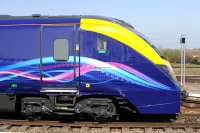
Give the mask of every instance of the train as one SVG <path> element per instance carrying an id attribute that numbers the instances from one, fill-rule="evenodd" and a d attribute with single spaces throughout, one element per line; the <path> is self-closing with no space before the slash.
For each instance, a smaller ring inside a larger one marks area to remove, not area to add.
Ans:
<path id="1" fill-rule="evenodd" d="M 43 16 L 39 15 L 25 16 L 10 16 L 2 15 L 0 18 L 0 112 L 18 112 L 28 119 L 39 119 L 45 114 L 70 115 L 79 114 L 83 116 L 85 115 L 100 119 L 110 119 L 120 115 L 120 110 L 130 111 L 139 114 L 157 114 L 161 115 L 170 114 L 177 114 L 180 112 L 181 96 L 181 88 L 177 81 L 171 66 L 169 62 L 165 59 L 160 51 L 147 39 L 131 25 L 122 20 L 109 17 L 88 15 L 78 16 Z"/>

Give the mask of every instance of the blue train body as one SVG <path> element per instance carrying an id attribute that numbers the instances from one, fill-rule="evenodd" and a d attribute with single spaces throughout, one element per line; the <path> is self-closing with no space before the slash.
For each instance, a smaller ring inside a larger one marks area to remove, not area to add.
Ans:
<path id="1" fill-rule="evenodd" d="M 91 29 L 82 28 L 85 23 L 82 19 L 88 19 L 96 21 L 104 21 L 111 24 L 120 26 L 130 32 L 132 32 L 129 25 L 121 21 L 112 18 L 90 17 L 85 16 L 81 17 L 57 17 L 23 18 L 0 19 L 0 65 L 0 111 L 15 111 L 21 104 L 18 100 L 31 97 L 41 97 L 49 99 L 53 109 L 55 109 L 57 105 L 61 108 L 67 107 L 67 100 L 60 100 L 55 97 L 60 96 L 68 96 L 74 93 L 73 107 L 79 101 L 86 98 L 93 98 L 97 97 L 111 99 L 122 99 L 133 109 L 142 114 L 177 114 L 180 110 L 180 88 L 176 81 L 173 77 L 170 69 L 163 63 L 155 63 L 158 58 L 165 61 L 149 43 L 142 36 L 135 32 L 136 35 L 141 39 L 136 45 L 140 45 L 142 39 L 150 48 L 143 47 L 143 49 L 151 49 L 156 54 L 156 58 L 148 58 L 148 56 L 141 54 L 139 48 L 134 49 L 126 42 L 116 39 L 113 35 L 116 31 L 112 34 L 107 34 L 109 29 L 104 30 L 106 34 L 100 31 L 103 28 L 89 27 L 94 23 L 87 22 L 87 26 Z M 103 25 L 99 22 L 95 25 Z M 118 104 L 116 106 L 122 106 Z"/>

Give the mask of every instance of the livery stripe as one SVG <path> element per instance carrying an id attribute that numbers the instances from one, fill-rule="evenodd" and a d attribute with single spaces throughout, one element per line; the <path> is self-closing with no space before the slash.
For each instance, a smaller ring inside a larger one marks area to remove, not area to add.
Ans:
<path id="1" fill-rule="evenodd" d="M 82 18 L 81 21 L 80 27 L 81 29 L 90 31 L 102 34 L 112 38 L 123 43 L 123 44 L 127 45 L 138 52 L 144 56 L 152 62 L 156 64 L 165 65 L 165 61 L 150 47 L 148 43 L 143 40 L 143 39 L 133 32 L 118 24 L 104 20 L 95 19 L 91 18 Z"/>
<path id="2" fill-rule="evenodd" d="M 102 62 L 102 61 L 91 58 L 85 57 L 80 57 L 81 64 L 80 69 L 80 75 L 81 77 L 83 75 L 92 76 L 91 72 L 100 72 L 105 75 L 109 77 L 107 81 L 98 80 L 96 84 L 99 84 L 109 82 L 114 79 L 122 81 L 122 82 L 135 84 L 146 87 L 154 89 L 158 89 L 171 90 L 171 88 L 159 82 L 152 79 L 151 78 L 135 69 L 128 66 L 127 65 L 115 62 Z M 27 68 L 34 65 L 39 65 L 39 60 L 41 59 L 37 58 L 39 59 L 35 59 L 21 62 L 3 67 L 0 70 L 0 81 L 10 80 L 17 77 L 21 77 L 32 80 L 40 80 L 40 76 L 36 74 L 40 71 L 37 70 L 31 71 L 23 71 L 23 68 Z M 65 70 L 58 65 L 56 70 L 49 70 L 41 73 L 47 77 L 44 77 L 43 76 L 43 81 L 50 82 L 60 82 L 64 83 L 73 81 L 74 75 L 74 71 L 72 70 Z M 43 59 L 43 63 L 46 64 L 50 64 L 54 63 L 53 57 L 46 57 L 44 58 Z M 74 59 L 74 56 L 69 56 L 69 60 L 65 63 L 73 63 Z M 80 60 L 78 56 L 76 56 L 76 60 Z M 51 75 L 51 73 L 58 73 L 55 75 Z M 55 65 L 53 64 L 54 69 Z M 77 72 L 79 69 L 76 69 Z M 48 68 L 50 68 L 49 65 Z"/>

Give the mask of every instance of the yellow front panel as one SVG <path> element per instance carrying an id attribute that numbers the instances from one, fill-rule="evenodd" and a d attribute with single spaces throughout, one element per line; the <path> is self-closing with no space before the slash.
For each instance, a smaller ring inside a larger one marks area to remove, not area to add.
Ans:
<path id="1" fill-rule="evenodd" d="M 164 65 L 165 63 L 163 60 L 145 41 L 136 34 L 131 31 L 120 25 L 109 21 L 96 19 L 90 18 L 82 18 L 81 21 L 80 28 L 84 30 L 92 31 L 98 33 L 99 33 L 112 38 L 123 43 L 123 44 L 127 45 L 132 48 L 138 52 L 143 55 L 151 61 L 156 64 L 160 64 Z"/>

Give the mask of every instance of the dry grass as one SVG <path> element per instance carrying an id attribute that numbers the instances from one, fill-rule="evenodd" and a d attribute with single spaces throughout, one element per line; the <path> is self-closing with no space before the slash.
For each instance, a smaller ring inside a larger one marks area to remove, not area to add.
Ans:
<path id="1" fill-rule="evenodd" d="M 190 64 L 186 64 L 186 75 L 200 75 L 200 65 Z M 180 66 L 182 65 L 179 64 L 172 64 L 172 66 L 176 75 L 180 75 L 181 74 L 181 70 Z"/>
<path id="2" fill-rule="evenodd" d="M 200 68 L 200 65 L 192 64 L 186 64 L 186 67 L 189 68 Z M 173 68 L 180 68 L 181 66 L 181 64 L 171 63 L 173 64 L 171 64 Z"/>
<path id="3" fill-rule="evenodd" d="M 186 75 L 200 75 L 200 68 L 186 68 Z M 173 68 L 176 75 L 180 75 L 181 73 L 181 69 L 179 68 Z"/>
<path id="4" fill-rule="evenodd" d="M 187 64 L 186 67 L 186 75 L 200 75 L 200 65 Z M 187 90 L 200 90 L 200 84 L 199 82 L 195 83 L 192 83 L 186 82 L 186 86 L 184 88 Z M 180 75 L 181 73 L 181 71 L 180 64 L 172 64 L 172 66 L 176 75 Z"/>

